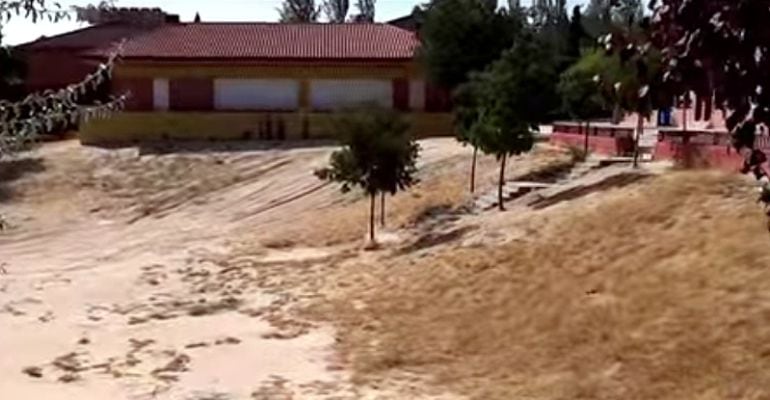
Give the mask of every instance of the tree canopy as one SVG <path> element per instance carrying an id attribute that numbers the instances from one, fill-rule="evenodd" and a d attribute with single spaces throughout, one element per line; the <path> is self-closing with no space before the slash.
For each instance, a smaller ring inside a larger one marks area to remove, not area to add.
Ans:
<path id="1" fill-rule="evenodd" d="M 518 9 L 508 11 L 496 9 L 496 1 L 476 0 L 433 0 L 425 6 L 423 11 L 424 21 L 421 28 L 421 36 L 423 43 L 421 56 L 431 81 L 452 88 L 468 80 L 470 72 L 482 70 L 493 61 L 498 59 L 503 51 L 511 47 L 514 38 L 523 25 L 524 20 Z"/>
<path id="2" fill-rule="evenodd" d="M 660 48 L 666 87 L 672 95 L 682 95 L 693 92 L 711 109 L 712 105 L 727 112 L 727 127 L 734 135 L 734 146 L 739 149 L 754 149 L 755 134 L 758 124 L 770 126 L 770 27 L 767 23 L 770 18 L 770 10 L 766 0 L 702 0 L 696 1 L 674 0 L 661 0 L 655 9 L 650 26 L 651 36 L 648 42 L 636 47 L 636 51 L 642 51 L 647 43 Z"/>
<path id="3" fill-rule="evenodd" d="M 376 0 L 357 0 L 355 6 L 358 12 L 357 14 L 353 16 L 353 22 L 364 23 L 373 23 L 375 19 L 376 6 Z"/>
<path id="4" fill-rule="evenodd" d="M 483 72 L 474 74 L 469 82 L 458 88 L 458 100 L 468 99 L 468 103 L 461 105 L 456 116 L 461 132 L 461 139 L 473 144 L 485 153 L 495 155 L 500 161 L 500 177 L 498 181 L 498 205 L 503 210 L 502 192 L 505 176 L 506 157 L 518 154 L 531 150 L 534 144 L 533 130 L 537 130 L 538 124 L 550 118 L 553 112 L 559 108 L 559 99 L 555 90 L 555 83 L 558 79 L 558 62 L 555 51 L 546 41 L 542 41 L 531 31 L 520 36 L 509 50 L 505 51 L 500 59 L 492 64 Z"/>
<path id="5" fill-rule="evenodd" d="M 316 5 L 315 0 L 284 0 L 282 6 L 279 10 L 280 20 L 282 22 L 316 22 L 320 14 L 320 7 Z"/>
<path id="6" fill-rule="evenodd" d="M 611 100 L 603 95 L 602 83 L 614 78 L 602 77 L 602 75 L 613 75 L 612 69 L 608 68 L 611 61 L 601 52 L 594 51 L 587 54 L 562 74 L 559 81 L 558 90 L 565 110 L 572 118 L 583 121 L 605 115 L 611 106 Z"/>
<path id="7" fill-rule="evenodd" d="M 329 22 L 336 23 L 342 23 L 346 21 L 347 16 L 349 9 L 349 0 L 326 0 L 323 5 L 323 9 L 326 16 Z"/>

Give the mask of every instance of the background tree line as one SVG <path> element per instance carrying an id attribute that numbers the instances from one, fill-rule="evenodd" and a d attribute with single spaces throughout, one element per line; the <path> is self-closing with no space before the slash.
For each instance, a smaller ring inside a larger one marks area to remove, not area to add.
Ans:
<path id="1" fill-rule="evenodd" d="M 325 0 L 321 1 L 311 0 L 285 0 L 279 10 L 280 22 L 302 22 L 309 23 L 318 22 L 322 14 L 325 16 L 327 21 L 333 23 L 355 22 L 360 23 L 369 23 L 374 22 L 376 0 L 356 0 L 354 6 L 357 13 L 349 14 L 350 8 L 350 0 Z"/>

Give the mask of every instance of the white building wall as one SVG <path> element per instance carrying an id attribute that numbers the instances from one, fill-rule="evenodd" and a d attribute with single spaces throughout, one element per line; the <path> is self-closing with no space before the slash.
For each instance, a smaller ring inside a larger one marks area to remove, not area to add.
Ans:
<path id="1" fill-rule="evenodd" d="M 338 80 L 323 79 L 310 81 L 310 99 L 311 107 L 316 110 L 332 110 L 369 104 L 377 105 L 382 107 L 393 108 L 393 89 L 391 80 Z"/>
<path id="2" fill-rule="evenodd" d="M 290 79 L 215 79 L 214 84 L 214 106 L 216 110 L 296 110 L 299 106 L 299 81 Z"/>

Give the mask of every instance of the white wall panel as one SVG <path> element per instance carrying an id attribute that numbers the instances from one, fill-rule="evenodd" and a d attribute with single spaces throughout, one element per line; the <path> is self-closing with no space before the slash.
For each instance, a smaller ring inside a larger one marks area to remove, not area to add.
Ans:
<path id="1" fill-rule="evenodd" d="M 425 94 L 426 88 L 424 80 L 411 80 L 409 86 L 410 95 L 409 100 L 409 106 L 410 110 L 417 111 L 421 111 L 425 110 Z"/>
<path id="2" fill-rule="evenodd" d="M 214 104 L 216 110 L 296 110 L 299 105 L 299 81 L 289 79 L 215 79 L 214 84 Z"/>
<path id="3" fill-rule="evenodd" d="M 392 108 L 393 104 L 393 89 L 391 80 L 313 80 L 310 84 L 310 100 L 312 108 L 318 110 L 331 110 L 369 104 L 375 104 L 383 107 Z"/>
<path id="4" fill-rule="evenodd" d="M 153 82 L 153 101 L 154 109 L 160 111 L 165 111 L 169 109 L 169 83 L 168 79 L 155 78 Z"/>

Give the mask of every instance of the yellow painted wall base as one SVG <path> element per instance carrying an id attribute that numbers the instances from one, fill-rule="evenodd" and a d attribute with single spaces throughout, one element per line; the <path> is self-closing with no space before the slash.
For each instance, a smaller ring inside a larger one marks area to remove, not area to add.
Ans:
<path id="1" fill-rule="evenodd" d="M 333 119 L 340 114 L 322 113 L 272 113 L 260 112 L 232 113 L 214 112 L 204 113 L 168 112 L 123 112 L 104 119 L 92 120 L 80 128 L 79 137 L 83 144 L 91 144 L 171 139 L 186 140 L 270 139 L 296 140 L 306 138 L 316 139 L 333 137 Z M 403 116 L 410 123 L 415 137 L 452 136 L 452 116 L 447 113 L 408 113 Z M 283 130 L 283 137 L 279 134 Z"/>

